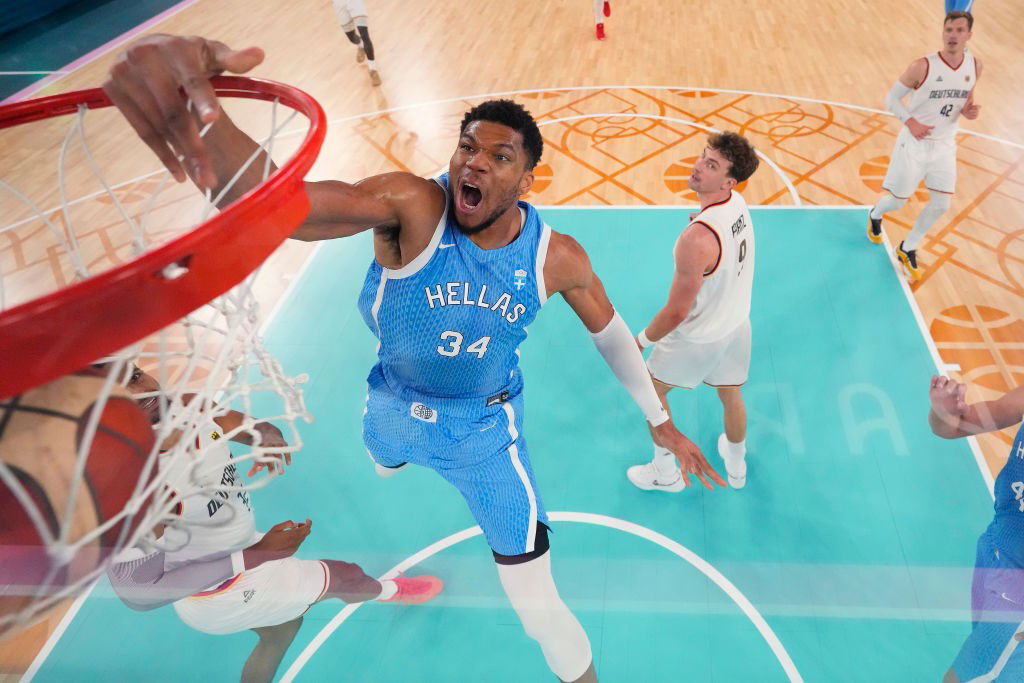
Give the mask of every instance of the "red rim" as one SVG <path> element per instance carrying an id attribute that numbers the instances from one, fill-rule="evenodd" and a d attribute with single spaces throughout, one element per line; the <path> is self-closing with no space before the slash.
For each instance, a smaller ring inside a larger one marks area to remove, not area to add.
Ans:
<path id="1" fill-rule="evenodd" d="M 319 153 L 326 131 L 326 117 L 320 105 L 305 92 L 277 82 L 242 77 L 220 76 L 212 80 L 218 95 L 270 101 L 275 99 L 307 116 L 310 126 L 299 149 L 267 180 L 189 232 L 120 266 L 0 313 L 0 398 L 11 396 L 74 371 L 172 323 L 238 284 L 273 252 L 307 216 L 310 204 L 303 188 L 303 179 Z M 82 104 L 91 109 L 112 106 L 102 89 L 91 89 L 20 102 L 0 108 L 0 129 L 72 113 Z M 170 281 L 161 274 L 171 264 L 187 265 L 187 273 Z"/>

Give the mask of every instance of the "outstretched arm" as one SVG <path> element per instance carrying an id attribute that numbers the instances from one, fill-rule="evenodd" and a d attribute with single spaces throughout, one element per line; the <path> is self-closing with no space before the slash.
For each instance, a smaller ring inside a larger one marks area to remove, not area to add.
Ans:
<path id="1" fill-rule="evenodd" d="M 226 206 L 262 182 L 266 159 L 256 142 L 237 127 L 221 109 L 209 78 L 223 72 L 246 73 L 264 60 L 260 48 L 234 50 L 216 40 L 156 34 L 136 41 L 121 53 L 102 87 L 138 134 L 180 183 L 189 177 L 202 189 L 211 189 L 215 197 L 226 190 L 218 205 Z M 304 185 L 312 206 L 306 222 L 292 236 L 298 239 L 315 240 L 347 236 L 377 226 L 393 226 L 424 222 L 430 230 L 443 209 L 443 195 L 432 182 L 409 174 L 391 173 L 352 184 L 336 181 L 308 182 Z M 193 101 L 194 111 L 189 113 L 179 88 Z M 200 129 L 207 124 L 213 124 L 205 136 L 200 138 Z M 231 182 L 254 155 L 255 159 Z M 431 214 L 418 221 L 418 212 Z"/>
<path id="2" fill-rule="evenodd" d="M 659 444 L 673 452 L 679 460 L 685 481 L 689 483 L 688 474 L 694 474 L 709 488 L 708 478 L 724 488 L 725 483 L 709 464 L 696 446 L 676 429 L 661 404 L 640 353 L 626 324 L 614 309 L 606 294 L 602 283 L 594 272 L 583 248 L 570 237 L 552 232 L 544 273 L 549 292 L 559 292 L 585 325 L 598 349 L 616 376 L 633 398 L 651 424 L 655 437 Z"/>
<path id="3" fill-rule="evenodd" d="M 929 413 L 929 423 L 932 430 L 938 436 L 948 439 L 959 438 L 998 430 L 1020 423 L 1024 417 L 1024 387 L 1019 387 L 1010 391 L 998 399 L 967 405 L 964 400 L 967 386 L 946 377 L 932 376 L 929 395 L 931 403 L 931 409 Z"/>

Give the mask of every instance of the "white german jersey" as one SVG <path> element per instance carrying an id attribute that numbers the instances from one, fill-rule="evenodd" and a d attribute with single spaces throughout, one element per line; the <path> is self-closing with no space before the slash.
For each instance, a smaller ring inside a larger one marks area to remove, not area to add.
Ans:
<path id="1" fill-rule="evenodd" d="M 954 68 L 945 61 L 939 52 L 927 56 L 927 73 L 922 83 L 911 95 L 908 111 L 913 118 L 925 125 L 934 126 L 927 139 L 947 139 L 954 136 L 958 128 L 958 119 L 970 93 L 976 82 L 976 65 L 973 55 L 966 50 L 961 64 Z"/>
<path id="2" fill-rule="evenodd" d="M 733 191 L 728 199 L 705 207 L 689 224 L 703 224 L 715 234 L 721 247 L 719 260 L 710 273 L 706 274 L 688 316 L 671 334 L 691 342 L 708 343 L 717 341 L 728 335 L 749 318 L 752 292 L 755 250 L 753 227 L 747 204 L 739 192 Z"/>
<path id="3" fill-rule="evenodd" d="M 162 459 L 161 466 L 166 468 L 167 486 L 185 495 L 178 510 L 184 529 L 167 526 L 161 545 L 167 549 L 165 563 L 169 569 L 194 559 L 215 553 L 224 554 L 248 547 L 258 539 L 248 491 L 240 490 L 223 490 L 242 486 L 242 481 L 232 460 L 228 442 L 215 422 L 207 418 L 194 435 L 198 446 L 194 460 L 187 454 L 178 453 L 173 460 Z M 200 487 L 207 488 L 205 492 L 186 495 Z M 225 488 L 211 491 L 211 487 Z"/>

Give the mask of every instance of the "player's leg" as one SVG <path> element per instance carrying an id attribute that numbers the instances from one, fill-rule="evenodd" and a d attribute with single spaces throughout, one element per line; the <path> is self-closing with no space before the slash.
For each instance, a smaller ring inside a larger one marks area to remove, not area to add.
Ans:
<path id="1" fill-rule="evenodd" d="M 285 653 L 292 642 L 302 623 L 301 616 L 291 621 L 273 626 L 261 627 L 252 629 L 258 636 L 257 644 L 246 661 L 241 674 L 241 683 L 268 683 L 273 680 L 275 674 Z"/>
<path id="2" fill-rule="evenodd" d="M 716 367 L 708 373 L 706 383 L 715 387 L 723 408 L 723 431 L 718 440 L 718 450 L 725 463 L 730 486 L 737 489 L 745 486 L 746 472 L 746 446 L 747 416 L 741 388 L 748 378 L 751 352 L 751 324 L 747 320 L 725 340 L 725 349 Z"/>
<path id="3" fill-rule="evenodd" d="M 610 15 L 610 5 L 609 7 L 608 14 L 603 14 L 603 9 L 606 4 L 603 0 L 593 0 L 593 9 L 595 21 L 595 33 L 598 40 L 605 40 L 604 24 L 603 22 L 604 16 Z"/>
<path id="4" fill-rule="evenodd" d="M 357 30 L 361 39 L 361 43 L 366 55 L 371 81 L 374 86 L 381 85 L 381 80 L 375 62 L 375 53 L 373 44 L 368 30 L 367 11 L 363 0 L 347 0 L 349 10 L 353 18 Z"/>
<path id="5" fill-rule="evenodd" d="M 986 531 L 979 537 L 976 564 L 971 591 L 973 628 L 943 681 L 996 680 L 1016 681 L 1024 680 L 1024 649 L 1016 635 L 1024 629 L 1024 568 L 1019 567 L 1000 553 Z"/>
<path id="6" fill-rule="evenodd" d="M 539 644 L 549 668 L 563 681 L 594 680 L 582 677 L 593 674 L 590 647 L 585 631 L 559 596 L 551 576 L 547 516 L 536 486 L 522 431 L 523 400 L 520 394 L 472 419 L 460 420 L 438 417 L 439 425 L 443 420 L 448 446 L 438 449 L 440 455 L 432 463 L 436 471 L 461 492 L 492 550 L 503 586 L 527 634 Z M 480 453 L 493 454 L 481 459 Z"/>
<path id="7" fill-rule="evenodd" d="M 535 552 L 514 556 L 495 555 L 500 581 L 527 635 L 539 644 L 549 668 L 562 681 L 597 681 L 589 640 L 579 622 L 562 600 L 555 585 L 551 570 L 551 554 L 547 544 L 547 529 L 540 524 L 537 535 L 542 544 L 536 550 L 543 550 L 539 555 Z"/>
<path id="8" fill-rule="evenodd" d="M 726 469 L 730 485 L 734 488 L 741 488 L 745 485 L 746 473 L 746 464 L 745 460 L 746 450 L 746 411 L 740 386 L 732 387 L 717 387 L 718 396 L 723 406 L 724 424 L 724 433 L 720 435 L 718 443 L 718 450 L 726 465 Z"/>
<path id="9" fill-rule="evenodd" d="M 366 574 L 358 564 L 335 560 L 320 560 L 327 566 L 329 574 L 328 585 L 319 601 L 336 598 L 348 603 L 356 603 L 372 600 L 382 602 L 397 602 L 403 604 L 423 604 L 440 593 L 444 583 L 436 577 L 427 575 L 412 577 L 378 580 Z"/>
<path id="10" fill-rule="evenodd" d="M 870 241 L 876 244 L 882 244 L 882 220 L 885 214 L 900 209 L 914 192 L 924 175 L 925 168 L 921 143 L 913 138 L 908 132 L 901 131 L 893 147 L 886 175 L 882 185 L 884 192 L 869 213 L 868 234 Z"/>
<path id="11" fill-rule="evenodd" d="M 333 0 L 333 5 L 337 20 L 341 26 L 346 36 L 351 43 L 357 46 L 357 62 L 362 62 L 365 58 L 365 53 L 360 40 L 355 23 L 349 11 L 348 5 L 346 0 Z"/>
<path id="12" fill-rule="evenodd" d="M 931 145 L 930 156 L 924 178 L 925 184 L 929 191 L 929 200 L 918 215 L 911 232 L 897 250 L 897 255 L 913 278 L 920 277 L 921 272 L 916 253 L 928 231 L 949 208 L 956 181 L 956 158 L 955 145 L 951 142 L 947 144 L 936 142 Z"/>

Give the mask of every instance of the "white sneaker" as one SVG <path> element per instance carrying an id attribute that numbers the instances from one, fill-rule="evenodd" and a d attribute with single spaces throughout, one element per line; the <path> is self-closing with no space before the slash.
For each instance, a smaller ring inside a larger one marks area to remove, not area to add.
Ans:
<path id="1" fill-rule="evenodd" d="M 653 461 L 645 464 L 633 466 L 627 469 L 627 477 L 634 485 L 643 490 L 651 490 L 675 493 L 682 491 L 685 485 L 680 469 L 676 468 L 673 474 L 666 476 L 658 471 Z"/>
<path id="2" fill-rule="evenodd" d="M 403 469 L 407 467 L 409 463 L 404 463 L 396 467 L 387 467 L 374 462 L 376 474 L 381 477 L 386 478 L 393 476 Z"/>
<path id="3" fill-rule="evenodd" d="M 747 467 L 746 466 L 745 457 L 737 464 L 733 467 L 730 467 L 729 460 L 726 456 L 729 452 L 726 434 L 722 433 L 719 437 L 717 446 L 719 454 L 725 463 L 728 481 L 731 487 L 735 489 L 742 489 L 745 485 Z"/>

